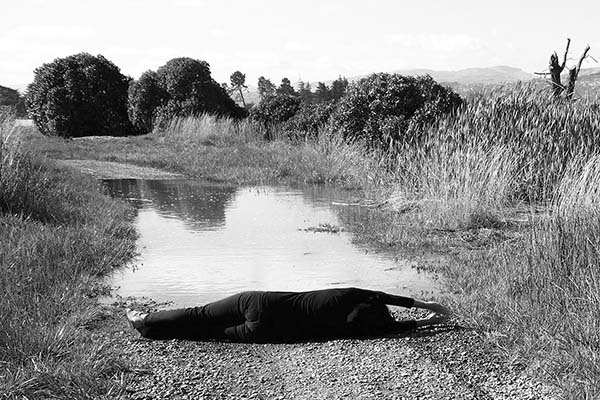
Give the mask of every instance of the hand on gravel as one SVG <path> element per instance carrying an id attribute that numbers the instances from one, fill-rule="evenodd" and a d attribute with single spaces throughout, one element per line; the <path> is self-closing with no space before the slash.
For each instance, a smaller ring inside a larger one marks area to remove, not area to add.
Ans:
<path id="1" fill-rule="evenodd" d="M 430 325 L 440 324 L 444 323 L 448 321 L 449 317 L 448 315 L 435 313 L 432 313 L 428 315 L 426 319 Z"/>
<path id="2" fill-rule="evenodd" d="M 134 329 L 138 329 L 144 325 L 144 320 L 147 314 L 145 314 L 139 311 L 133 310 L 132 310 L 128 308 L 126 310 L 126 315 L 128 322 L 129 320 L 130 326 Z"/>

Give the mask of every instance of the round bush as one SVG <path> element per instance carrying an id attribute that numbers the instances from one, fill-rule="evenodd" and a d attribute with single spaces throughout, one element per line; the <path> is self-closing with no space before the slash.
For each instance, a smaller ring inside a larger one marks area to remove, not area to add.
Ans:
<path id="1" fill-rule="evenodd" d="M 392 147 L 406 140 L 405 133 L 411 123 L 424 123 L 429 121 L 439 114 L 448 112 L 461 104 L 461 97 L 450 89 L 440 85 L 429 76 L 417 77 L 403 76 L 395 74 L 380 73 L 371 75 L 350 86 L 346 94 L 342 97 L 332 118 L 333 127 L 340 130 L 346 137 L 356 139 L 360 138 L 375 146 Z"/>
<path id="2" fill-rule="evenodd" d="M 127 94 L 130 78 L 124 76 L 116 66 L 101 55 L 95 56 L 85 53 L 81 53 L 64 58 L 58 58 L 51 63 L 45 64 L 35 70 L 34 81 L 28 87 L 26 101 L 28 112 L 42 134 L 66 137 L 77 137 L 95 135 L 103 135 L 122 136 L 134 133 L 133 127 L 129 121 L 127 113 Z"/>
<path id="3" fill-rule="evenodd" d="M 284 122 L 293 117 L 300 108 L 300 100 L 297 96 L 281 93 L 264 96 L 259 103 L 253 107 L 250 114 L 253 119 L 266 125 L 269 125 Z"/>

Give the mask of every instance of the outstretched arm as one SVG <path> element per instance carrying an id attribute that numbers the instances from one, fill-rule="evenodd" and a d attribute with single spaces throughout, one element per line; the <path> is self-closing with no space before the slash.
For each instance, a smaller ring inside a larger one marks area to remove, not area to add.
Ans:
<path id="1" fill-rule="evenodd" d="M 394 295 L 383 292 L 377 292 L 377 301 L 385 304 L 409 308 L 413 307 L 418 308 L 426 309 L 438 314 L 442 314 L 447 315 L 451 314 L 451 310 L 448 308 L 436 302 L 429 302 L 402 296 Z"/>

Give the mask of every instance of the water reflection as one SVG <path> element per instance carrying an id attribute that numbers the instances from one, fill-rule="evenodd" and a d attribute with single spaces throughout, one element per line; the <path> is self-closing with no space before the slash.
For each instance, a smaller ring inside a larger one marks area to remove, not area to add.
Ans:
<path id="1" fill-rule="evenodd" d="M 122 180 L 108 180 L 104 182 L 109 194 L 114 197 L 120 197 L 127 200 L 139 209 L 154 209 L 157 214 L 166 218 L 176 218 L 182 221 L 193 230 L 199 230 L 215 228 L 225 225 L 225 209 L 237 190 L 233 187 L 219 186 L 194 185 L 193 183 L 181 180 L 146 180 L 124 179 Z"/>
<path id="2" fill-rule="evenodd" d="M 238 188 L 204 185 L 183 181 L 114 180 L 104 182 L 110 194 L 126 199 L 138 208 L 136 223 L 140 235 L 139 244 L 141 254 L 136 269 L 129 269 L 115 276 L 114 284 L 120 287 L 118 293 L 122 295 L 148 296 L 160 301 L 171 300 L 180 305 L 202 304 L 242 290 L 308 290 L 328 287 L 357 286 L 402 293 L 415 293 L 432 289 L 432 282 L 405 263 L 397 263 L 387 257 L 360 249 L 352 245 L 349 235 L 343 232 L 339 234 L 307 232 L 303 229 L 326 224 L 339 225 L 332 201 L 342 201 L 344 194 L 319 188 L 306 190 L 277 187 Z"/>

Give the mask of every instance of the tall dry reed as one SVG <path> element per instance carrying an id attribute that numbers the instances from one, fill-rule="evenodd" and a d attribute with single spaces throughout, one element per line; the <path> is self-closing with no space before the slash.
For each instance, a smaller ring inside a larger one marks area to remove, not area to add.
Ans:
<path id="1" fill-rule="evenodd" d="M 527 200 L 545 201 L 550 199 L 567 166 L 574 157 L 580 154 L 592 154 L 600 145 L 600 104 L 597 100 L 588 98 L 577 101 L 556 101 L 547 91 L 541 90 L 532 85 L 521 85 L 516 88 L 506 88 L 472 97 L 458 112 L 442 118 L 423 132 L 412 132 L 413 136 L 419 139 L 408 144 L 408 148 L 417 146 L 426 154 L 440 146 L 453 147 L 458 151 L 465 148 L 479 148 L 486 150 L 500 146 L 510 149 L 515 166 L 516 176 L 515 195 Z"/>

